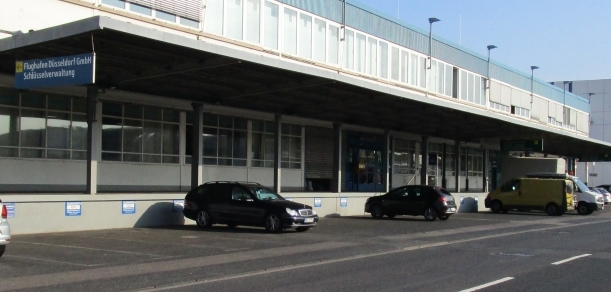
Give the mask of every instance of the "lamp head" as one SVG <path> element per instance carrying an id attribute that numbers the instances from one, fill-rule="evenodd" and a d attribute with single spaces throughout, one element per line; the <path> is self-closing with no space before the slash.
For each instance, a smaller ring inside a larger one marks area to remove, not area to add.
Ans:
<path id="1" fill-rule="evenodd" d="M 531 66 L 531 68 L 530 66 L 531 70 L 539 69 L 539 67 L 537 66 Z"/>
<path id="2" fill-rule="evenodd" d="M 432 23 L 440 21 L 440 19 L 432 17 L 432 18 L 427 19 L 429 20 L 429 24 L 430 22 L 432 25 Z"/>
<path id="3" fill-rule="evenodd" d="M 489 45 L 488 44 L 487 49 L 490 50 L 497 48 L 497 46 L 493 45 Z"/>

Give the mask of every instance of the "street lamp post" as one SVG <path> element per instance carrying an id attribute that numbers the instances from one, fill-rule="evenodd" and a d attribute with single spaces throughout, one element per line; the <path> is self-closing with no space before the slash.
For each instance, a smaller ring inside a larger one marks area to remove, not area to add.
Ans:
<path id="1" fill-rule="evenodd" d="M 534 70 L 539 69 L 539 67 L 537 66 L 533 66 L 529 67 L 531 68 L 531 101 L 530 101 L 532 105 L 534 92 L 533 86 L 534 84 Z"/>
<path id="2" fill-rule="evenodd" d="M 489 45 L 487 46 L 488 52 L 488 60 L 487 77 L 487 81 L 486 88 L 487 90 L 490 86 L 490 52 L 493 48 L 494 49 L 498 47 L 494 45 Z"/>
<path id="3" fill-rule="evenodd" d="M 432 46 L 432 24 L 435 22 L 441 21 L 438 19 L 433 17 L 428 19 L 430 24 L 429 39 L 429 48 L 428 61 L 429 59 L 428 69 L 431 69 L 431 64 Z"/>

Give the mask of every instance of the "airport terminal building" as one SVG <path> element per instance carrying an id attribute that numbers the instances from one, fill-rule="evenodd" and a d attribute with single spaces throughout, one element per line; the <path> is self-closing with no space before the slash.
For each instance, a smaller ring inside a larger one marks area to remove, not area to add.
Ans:
<path id="1" fill-rule="evenodd" d="M 405 184 L 434 184 L 448 189 L 460 203 L 460 212 L 483 210 L 484 194 L 500 182 L 500 159 L 511 152 L 532 153 L 565 157 L 572 172 L 577 159 L 611 153 L 611 143 L 590 138 L 591 109 L 589 100 L 523 73 L 422 30 L 386 17 L 352 1 L 322 0 L 8 0 L 0 13 L 0 198 L 9 205 L 9 220 L 15 234 L 188 223 L 181 214 L 181 201 L 190 188 L 209 181 L 251 181 L 268 186 L 286 198 L 312 206 L 321 215 L 362 215 L 366 198 Z M 82 67 L 91 72 L 80 82 Z"/>

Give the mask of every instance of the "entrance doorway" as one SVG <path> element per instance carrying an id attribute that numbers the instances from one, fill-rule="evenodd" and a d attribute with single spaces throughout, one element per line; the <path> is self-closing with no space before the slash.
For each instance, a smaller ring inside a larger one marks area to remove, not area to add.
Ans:
<path id="1" fill-rule="evenodd" d="M 383 182 L 384 174 L 383 169 L 385 156 L 383 151 L 384 145 L 382 136 L 353 133 L 348 133 L 347 136 L 348 143 L 347 147 L 345 172 L 346 174 L 344 191 L 372 192 L 373 191 L 384 191 L 384 186 Z"/>

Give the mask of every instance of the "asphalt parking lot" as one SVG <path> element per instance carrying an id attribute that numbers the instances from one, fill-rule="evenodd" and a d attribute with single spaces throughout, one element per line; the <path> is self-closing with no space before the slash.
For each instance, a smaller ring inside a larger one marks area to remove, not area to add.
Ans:
<path id="1" fill-rule="evenodd" d="M 447 242 L 469 241 L 475 238 L 493 238 L 501 232 L 534 232 L 538 230 L 561 228 L 571 224 L 582 224 L 593 221 L 611 220 L 611 213 L 607 209 L 588 216 L 569 214 L 559 217 L 550 217 L 543 213 L 522 213 L 494 214 L 486 212 L 456 214 L 447 221 L 426 222 L 422 217 L 400 216 L 392 220 L 386 219 L 377 220 L 367 216 L 321 218 L 319 226 L 307 232 L 300 233 L 290 230 L 280 234 L 267 234 L 263 228 L 240 227 L 233 229 L 223 225 L 214 225 L 211 229 L 203 230 L 195 226 L 177 226 L 153 228 L 114 229 L 93 231 L 26 235 L 15 235 L 0 263 L 0 291 L 19 289 L 31 291 L 77 289 L 87 289 L 93 291 L 121 291 L 163 286 L 192 280 L 199 277 L 211 278 L 289 266 L 297 264 L 325 261 L 331 258 L 346 258 Z"/>

